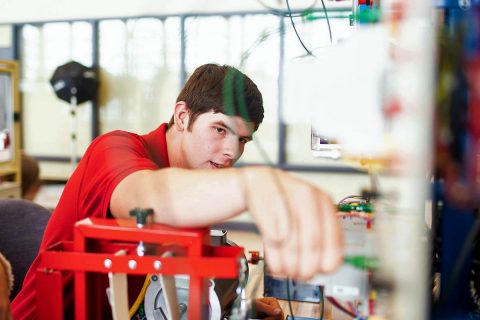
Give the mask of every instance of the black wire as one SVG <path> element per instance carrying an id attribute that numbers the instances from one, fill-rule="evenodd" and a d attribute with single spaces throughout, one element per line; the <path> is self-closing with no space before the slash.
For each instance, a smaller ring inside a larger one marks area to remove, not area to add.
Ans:
<path id="1" fill-rule="evenodd" d="M 290 278 L 288 278 L 286 279 L 287 289 L 288 305 L 289 307 L 290 315 L 292 319 L 292 320 L 296 320 L 295 319 L 291 302 L 290 289 Z"/>
<path id="2" fill-rule="evenodd" d="M 299 41 L 308 54 L 309 55 L 314 56 L 312 52 L 306 47 L 299 35 L 296 28 L 295 24 L 293 20 L 291 9 L 289 4 L 289 0 L 286 0 L 286 2 L 288 10 L 288 15 L 290 19 L 292 26 L 297 37 Z M 323 0 L 322 0 L 322 4 L 323 2 Z"/>
<path id="3" fill-rule="evenodd" d="M 333 44 L 331 28 L 330 24 L 329 19 L 326 8 L 324 1 L 325 0 L 321 0 L 322 6 L 323 6 L 324 14 L 325 14 L 328 27 L 330 40 L 330 43 Z"/>
<path id="4" fill-rule="evenodd" d="M 324 318 L 324 311 L 325 303 L 324 294 L 323 290 L 321 286 L 319 286 L 320 300 L 319 302 L 321 303 L 321 311 L 320 318 L 318 319 L 323 320 Z"/>

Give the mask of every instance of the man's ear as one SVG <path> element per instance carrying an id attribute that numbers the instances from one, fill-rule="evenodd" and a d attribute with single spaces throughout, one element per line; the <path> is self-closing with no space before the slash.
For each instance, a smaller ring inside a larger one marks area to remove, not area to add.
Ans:
<path id="1" fill-rule="evenodd" d="M 189 119 L 190 113 L 190 111 L 188 107 L 184 101 L 180 101 L 176 103 L 174 113 L 174 123 L 175 129 L 179 130 L 177 131 L 182 131 L 188 128 Z"/>

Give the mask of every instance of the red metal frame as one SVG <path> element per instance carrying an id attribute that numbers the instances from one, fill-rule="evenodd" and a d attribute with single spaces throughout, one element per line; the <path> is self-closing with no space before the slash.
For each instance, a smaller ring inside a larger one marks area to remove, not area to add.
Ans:
<path id="1" fill-rule="evenodd" d="M 243 247 L 210 246 L 209 229 L 178 229 L 158 224 L 147 225 L 140 229 L 134 220 L 124 219 L 100 219 L 90 218 L 78 222 L 75 226 L 73 243 L 67 241 L 54 245 L 41 254 L 39 267 L 37 271 L 37 307 L 39 319 L 63 319 L 64 298 L 62 292 L 66 277 L 63 271 L 73 271 L 74 275 L 75 320 L 100 319 L 99 309 L 92 300 L 98 299 L 99 293 L 92 293 L 96 288 L 87 277 L 93 273 L 122 273 L 135 275 L 162 274 L 168 275 L 185 274 L 190 276 L 188 319 L 202 319 L 208 304 L 208 278 L 238 278 L 239 261 L 243 256 Z M 157 255 L 138 256 L 135 251 L 136 245 L 139 241 L 160 246 L 172 246 L 182 249 L 184 255 L 164 257 Z M 120 249 L 127 250 L 127 255 L 113 255 Z M 137 263 L 133 270 L 128 265 L 132 259 Z M 161 262 L 161 269 L 156 269 L 155 265 Z M 108 268 L 105 263 L 108 258 L 111 262 Z"/>

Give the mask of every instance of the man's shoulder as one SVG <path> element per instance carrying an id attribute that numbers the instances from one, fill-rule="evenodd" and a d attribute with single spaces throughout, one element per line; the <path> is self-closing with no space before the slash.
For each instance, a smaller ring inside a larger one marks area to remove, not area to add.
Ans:
<path id="1" fill-rule="evenodd" d="M 121 130 L 115 130 L 103 134 L 97 137 L 95 140 L 99 139 L 103 139 L 111 137 L 139 137 L 139 135 L 135 133 L 127 131 Z"/>
<path id="2" fill-rule="evenodd" d="M 111 141 L 125 141 L 140 140 L 141 136 L 135 133 L 122 130 L 116 130 L 105 133 L 99 136 L 93 140 L 91 145 L 101 144 L 107 142 L 107 143 Z"/>
<path id="3" fill-rule="evenodd" d="M 101 154 L 105 151 L 113 150 L 118 149 L 134 149 L 136 150 L 143 147 L 144 144 L 140 135 L 131 132 L 120 130 L 116 130 L 101 135 L 94 139 L 85 152 L 84 157 L 88 157 L 94 154 Z"/>

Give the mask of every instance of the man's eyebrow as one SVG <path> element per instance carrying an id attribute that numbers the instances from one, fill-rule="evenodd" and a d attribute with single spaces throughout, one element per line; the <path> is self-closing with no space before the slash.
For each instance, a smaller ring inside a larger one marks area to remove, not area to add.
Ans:
<path id="1" fill-rule="evenodd" d="M 237 135 L 234 129 L 228 126 L 225 122 L 221 121 L 215 121 L 214 124 L 221 126 L 222 126 L 228 130 L 231 134 L 236 135 Z M 249 136 L 243 136 L 239 138 L 246 138 L 250 140 L 254 140 L 253 139 L 252 135 L 247 135 Z"/>

